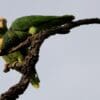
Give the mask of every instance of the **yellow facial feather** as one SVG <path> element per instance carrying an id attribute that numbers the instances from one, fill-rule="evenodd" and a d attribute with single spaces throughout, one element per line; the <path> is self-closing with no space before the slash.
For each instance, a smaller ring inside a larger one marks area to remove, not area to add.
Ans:
<path id="1" fill-rule="evenodd" d="M 3 38 L 0 38 L 0 48 L 2 48 L 3 40 Z"/>

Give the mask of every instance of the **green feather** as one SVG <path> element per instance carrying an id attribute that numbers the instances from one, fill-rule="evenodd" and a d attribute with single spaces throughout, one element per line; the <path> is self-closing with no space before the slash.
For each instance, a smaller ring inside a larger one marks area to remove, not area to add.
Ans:
<path id="1" fill-rule="evenodd" d="M 6 33 L 2 38 L 3 38 L 3 42 L 1 50 L 5 50 L 9 48 L 9 50 L 12 45 L 17 45 L 18 41 L 20 43 L 22 41 L 27 38 L 28 34 L 27 36 L 27 33 L 18 31 L 11 31 L 11 30 L 7 32 Z M 22 63 L 23 63 L 24 58 L 27 54 L 28 52 L 28 48 L 23 48 L 18 51 L 8 54 L 3 56 L 4 61 L 5 59 L 6 64 L 13 64 L 17 62 Z M 39 82 L 40 82 L 37 74 L 36 70 L 32 72 L 30 76 L 30 81 L 33 87 L 34 86 L 35 88 L 39 88 Z M 31 29 L 31 33 L 32 32 L 35 30 Z"/>
<path id="2" fill-rule="evenodd" d="M 26 16 L 16 19 L 12 24 L 10 28 L 11 30 L 24 31 L 24 32 L 28 31 L 31 26 L 32 28 L 32 26 L 37 28 L 38 30 L 48 28 L 55 26 L 64 24 L 65 22 L 69 22 L 73 20 L 74 18 L 75 17 L 71 15 L 57 16 L 43 16 L 39 15 L 35 16 L 31 15 L 33 16 Z"/>
<path id="3" fill-rule="evenodd" d="M 11 53 L 7 55 L 4 55 L 3 58 L 5 60 L 6 64 L 12 64 L 16 62 L 20 62 L 21 63 L 22 62 L 24 58 L 20 51 L 16 51 L 16 52 Z"/>
<path id="4" fill-rule="evenodd" d="M 12 30 L 8 31 L 2 36 L 3 41 L 1 45 L 0 43 L 0 50 L 7 51 L 8 50 L 12 47 L 13 47 L 17 45 L 26 39 L 29 35 L 27 32 L 15 31 L 10 31 Z"/>
<path id="5" fill-rule="evenodd" d="M 36 71 L 36 69 L 34 73 L 33 71 L 30 76 L 30 81 L 33 87 L 38 88 L 40 87 L 40 83 L 39 85 L 40 81 L 38 75 Z"/>
<path id="6" fill-rule="evenodd" d="M 57 16 L 40 16 L 36 15 L 38 16 L 27 16 L 16 19 L 12 24 L 9 30 L 6 30 L 8 29 L 4 27 L 4 29 L 0 29 L 0 50 L 6 51 L 13 47 L 17 46 L 17 45 L 23 41 L 30 35 L 34 36 L 34 34 L 41 30 L 42 30 L 53 27 L 60 25 L 63 25 L 64 23 L 68 23 L 72 21 L 74 18 L 75 17 L 71 15 Z M 7 55 L 4 55 L 3 57 L 7 64 L 11 64 L 17 61 L 20 63 L 23 63 L 23 61 L 28 52 L 28 48 L 23 48 L 18 51 L 11 53 Z M 38 75 L 35 69 L 35 67 L 31 74 L 30 75 L 30 81 L 33 86 L 37 88 L 39 87 L 40 79 L 39 81 Z M 3 43 L 2 41 L 3 39 Z"/>
<path id="7" fill-rule="evenodd" d="M 28 33 L 32 34 L 33 35 L 37 32 L 37 28 L 35 27 L 30 27 Z"/>

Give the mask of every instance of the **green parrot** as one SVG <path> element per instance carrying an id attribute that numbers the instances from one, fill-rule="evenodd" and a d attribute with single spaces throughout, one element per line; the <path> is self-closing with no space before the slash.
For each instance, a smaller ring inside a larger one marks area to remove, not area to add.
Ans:
<path id="1" fill-rule="evenodd" d="M 51 28 L 57 26 L 65 24 L 63 23 L 68 23 L 72 21 L 74 18 L 75 17 L 71 15 L 57 16 L 45 16 L 37 15 L 33 16 L 33 15 L 31 16 L 26 16 L 18 18 L 14 21 L 9 29 L 7 27 L 7 22 L 5 18 L 1 17 L 0 18 L 0 51 L 3 52 L 1 51 L 6 51 L 10 49 L 12 47 L 16 46 L 23 41 L 30 35 L 32 35 L 34 38 L 34 34 L 38 33 L 39 31 Z M 12 64 L 16 62 L 23 63 L 24 58 L 27 54 L 28 52 L 28 48 L 23 48 L 18 51 L 8 54 L 3 56 L 3 58 L 7 64 Z M 40 79 L 39 81 L 38 75 L 34 67 L 34 70 L 31 76 L 30 81 L 31 82 L 33 86 L 38 87 L 39 87 Z"/>
<path id="2" fill-rule="evenodd" d="M 26 16 L 18 18 L 13 22 L 12 23 L 9 29 L 8 29 L 6 24 L 6 20 L 5 18 L 1 18 L 1 22 L 0 23 L 1 23 L 0 34 L 1 35 L 0 38 L 1 36 L 0 41 L 0 51 L 4 50 L 3 51 L 9 50 L 9 48 L 10 48 L 17 45 L 23 41 L 28 37 L 26 36 L 32 35 L 33 37 L 35 33 L 37 33 L 42 30 L 49 29 L 49 28 L 57 26 L 62 25 L 65 23 L 67 23 L 71 22 L 74 18 L 75 17 L 71 15 L 57 16 L 44 16 L 36 15 L 38 16 L 34 15 L 36 16 Z M 3 39 L 2 37 L 3 35 Z"/>
<path id="3" fill-rule="evenodd" d="M 18 51 L 8 54 L 3 56 L 3 60 L 4 59 L 6 63 L 5 65 L 6 69 L 5 67 L 5 72 L 9 70 L 9 68 L 7 68 L 9 64 L 16 64 L 16 62 L 23 63 L 24 59 L 24 58 L 27 54 L 28 52 L 28 48 L 23 48 Z M 23 33 L 19 31 L 20 32 L 16 31 L 15 32 L 11 31 L 7 31 L 4 36 L 1 37 L 4 39 L 5 48 L 6 47 L 10 48 L 9 47 L 8 43 L 11 43 L 11 41 L 15 42 L 15 43 L 21 39 L 21 33 L 22 35 L 26 33 Z M 39 85 L 40 81 L 38 77 L 38 75 L 35 68 L 34 68 L 30 76 L 30 81 L 33 87 L 34 85 L 35 88 L 39 88 Z M 2 46 L 1 49 L 3 46 L 2 44 Z M 26 35 L 27 37 L 27 34 Z"/>

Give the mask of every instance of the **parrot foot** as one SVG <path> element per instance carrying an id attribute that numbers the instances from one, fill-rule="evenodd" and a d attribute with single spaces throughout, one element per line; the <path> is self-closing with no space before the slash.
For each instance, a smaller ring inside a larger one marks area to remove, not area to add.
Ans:
<path id="1" fill-rule="evenodd" d="M 16 70 L 16 67 L 15 67 L 18 62 L 19 61 L 16 61 L 12 63 L 12 67 L 10 68 L 14 69 L 15 68 Z"/>
<path id="2" fill-rule="evenodd" d="M 16 61 L 12 63 L 10 67 L 9 65 L 11 64 L 5 64 L 5 67 L 3 71 L 6 73 L 10 71 L 10 69 L 17 69 L 15 67 L 17 62 L 18 64 L 18 61 L 17 61 Z"/>
<path id="3" fill-rule="evenodd" d="M 5 67 L 3 71 L 6 73 L 10 71 L 10 70 L 9 66 L 8 68 L 9 64 L 5 64 Z"/>

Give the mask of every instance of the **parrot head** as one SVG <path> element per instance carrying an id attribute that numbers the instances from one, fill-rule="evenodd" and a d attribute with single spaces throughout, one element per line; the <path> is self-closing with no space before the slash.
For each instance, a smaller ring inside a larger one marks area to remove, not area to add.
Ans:
<path id="1" fill-rule="evenodd" d="M 0 37 L 2 37 L 7 31 L 7 22 L 5 18 L 4 17 L 0 17 Z"/>
<path id="2" fill-rule="evenodd" d="M 0 17 L 0 28 L 2 28 L 6 27 L 6 19 L 4 17 Z"/>
<path id="3" fill-rule="evenodd" d="M 1 50 L 3 42 L 3 36 L 7 31 L 8 30 L 7 27 L 7 22 L 5 18 L 4 17 L 0 17 L 0 53 L 1 51 Z"/>

